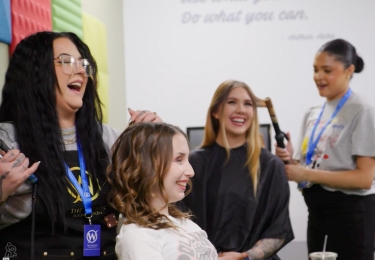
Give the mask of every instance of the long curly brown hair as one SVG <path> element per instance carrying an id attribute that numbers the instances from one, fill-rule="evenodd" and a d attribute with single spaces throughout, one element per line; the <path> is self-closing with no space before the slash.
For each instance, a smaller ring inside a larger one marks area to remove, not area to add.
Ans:
<path id="1" fill-rule="evenodd" d="M 158 185 L 162 196 L 167 206 L 171 216 L 180 219 L 189 218 L 189 214 L 181 212 L 175 205 L 169 203 L 169 199 L 164 189 L 163 182 L 165 175 L 168 171 L 172 162 L 173 154 L 173 146 L 172 141 L 174 136 L 179 133 L 185 135 L 178 127 L 163 123 L 137 123 L 129 126 L 119 137 L 112 148 L 112 164 L 108 167 L 107 174 L 108 181 L 112 186 L 109 192 L 109 204 L 126 218 L 124 224 L 129 224 L 134 223 L 143 227 L 155 229 L 176 228 L 176 226 L 164 215 L 149 205 L 148 200 L 152 197 L 151 188 L 154 185 Z M 190 192 L 190 188 L 186 194 Z"/>

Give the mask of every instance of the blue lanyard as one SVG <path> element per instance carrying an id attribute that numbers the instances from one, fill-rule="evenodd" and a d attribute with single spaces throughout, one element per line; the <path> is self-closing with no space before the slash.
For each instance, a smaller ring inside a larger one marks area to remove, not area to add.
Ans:
<path id="1" fill-rule="evenodd" d="M 82 183 L 82 188 L 81 186 L 78 182 L 74 175 L 67 164 L 65 163 L 66 170 L 67 172 L 67 176 L 76 189 L 80 196 L 82 200 L 84 207 L 85 213 L 87 218 L 91 218 L 92 212 L 92 205 L 91 196 L 86 175 L 86 168 L 84 159 L 82 153 L 80 144 L 77 138 L 77 143 L 78 153 L 80 168 L 80 172 Z"/>
<path id="2" fill-rule="evenodd" d="M 320 113 L 318 118 L 316 121 L 311 134 L 308 146 L 308 148 L 305 161 L 307 166 L 311 164 L 314 151 L 323 133 L 327 127 L 329 125 L 348 99 L 351 95 L 353 90 L 349 89 L 341 99 L 338 104 L 330 119 L 329 119 L 323 127 L 314 142 L 314 138 L 315 132 L 320 121 L 322 117 L 326 104 L 326 102 L 323 106 Z"/>

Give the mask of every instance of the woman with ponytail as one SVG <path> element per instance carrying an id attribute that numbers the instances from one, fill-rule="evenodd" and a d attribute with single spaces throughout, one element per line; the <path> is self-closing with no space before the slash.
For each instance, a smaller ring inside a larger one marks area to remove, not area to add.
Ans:
<path id="1" fill-rule="evenodd" d="M 300 138 L 294 153 L 290 137 L 286 149 L 276 148 L 276 154 L 282 159 L 291 163 L 285 167 L 289 180 L 297 182 L 302 193 L 309 211 L 307 237 L 308 249 L 309 253 L 322 250 L 323 242 L 328 235 L 326 250 L 336 252 L 340 260 L 374 260 L 375 206 L 375 115 L 374 106 L 368 102 L 350 88 L 350 81 L 354 73 L 360 73 L 364 67 L 364 62 L 358 55 L 354 46 L 345 40 L 337 39 L 323 45 L 315 56 L 314 66 L 314 79 L 320 96 L 326 99 L 324 104 L 310 108 L 306 113 L 303 120 Z"/>

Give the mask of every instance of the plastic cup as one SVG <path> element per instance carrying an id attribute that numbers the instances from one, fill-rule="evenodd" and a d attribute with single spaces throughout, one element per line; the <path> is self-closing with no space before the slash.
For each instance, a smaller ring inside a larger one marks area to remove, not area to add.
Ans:
<path id="1" fill-rule="evenodd" d="M 315 252 L 310 254 L 309 255 L 310 259 L 313 260 L 336 260 L 338 255 L 336 254 L 338 253 L 330 252 Z"/>

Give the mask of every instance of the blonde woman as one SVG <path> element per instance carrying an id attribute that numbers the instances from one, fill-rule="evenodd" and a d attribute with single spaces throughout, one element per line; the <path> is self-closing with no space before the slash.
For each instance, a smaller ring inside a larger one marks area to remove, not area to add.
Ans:
<path id="1" fill-rule="evenodd" d="M 224 82 L 219 86 L 214 95 L 208 110 L 203 143 L 200 148 L 191 152 L 189 160 L 195 171 L 195 176 L 192 180 L 194 189 L 183 201 L 183 205 L 191 210 L 197 224 L 207 232 L 209 238 L 221 256 L 227 259 L 279 259 L 276 254 L 279 249 L 293 239 L 293 234 L 290 221 L 288 208 L 289 200 L 289 185 L 285 174 L 283 162 L 268 151 L 262 148 L 255 97 L 249 87 L 243 82 L 229 80 Z"/>

